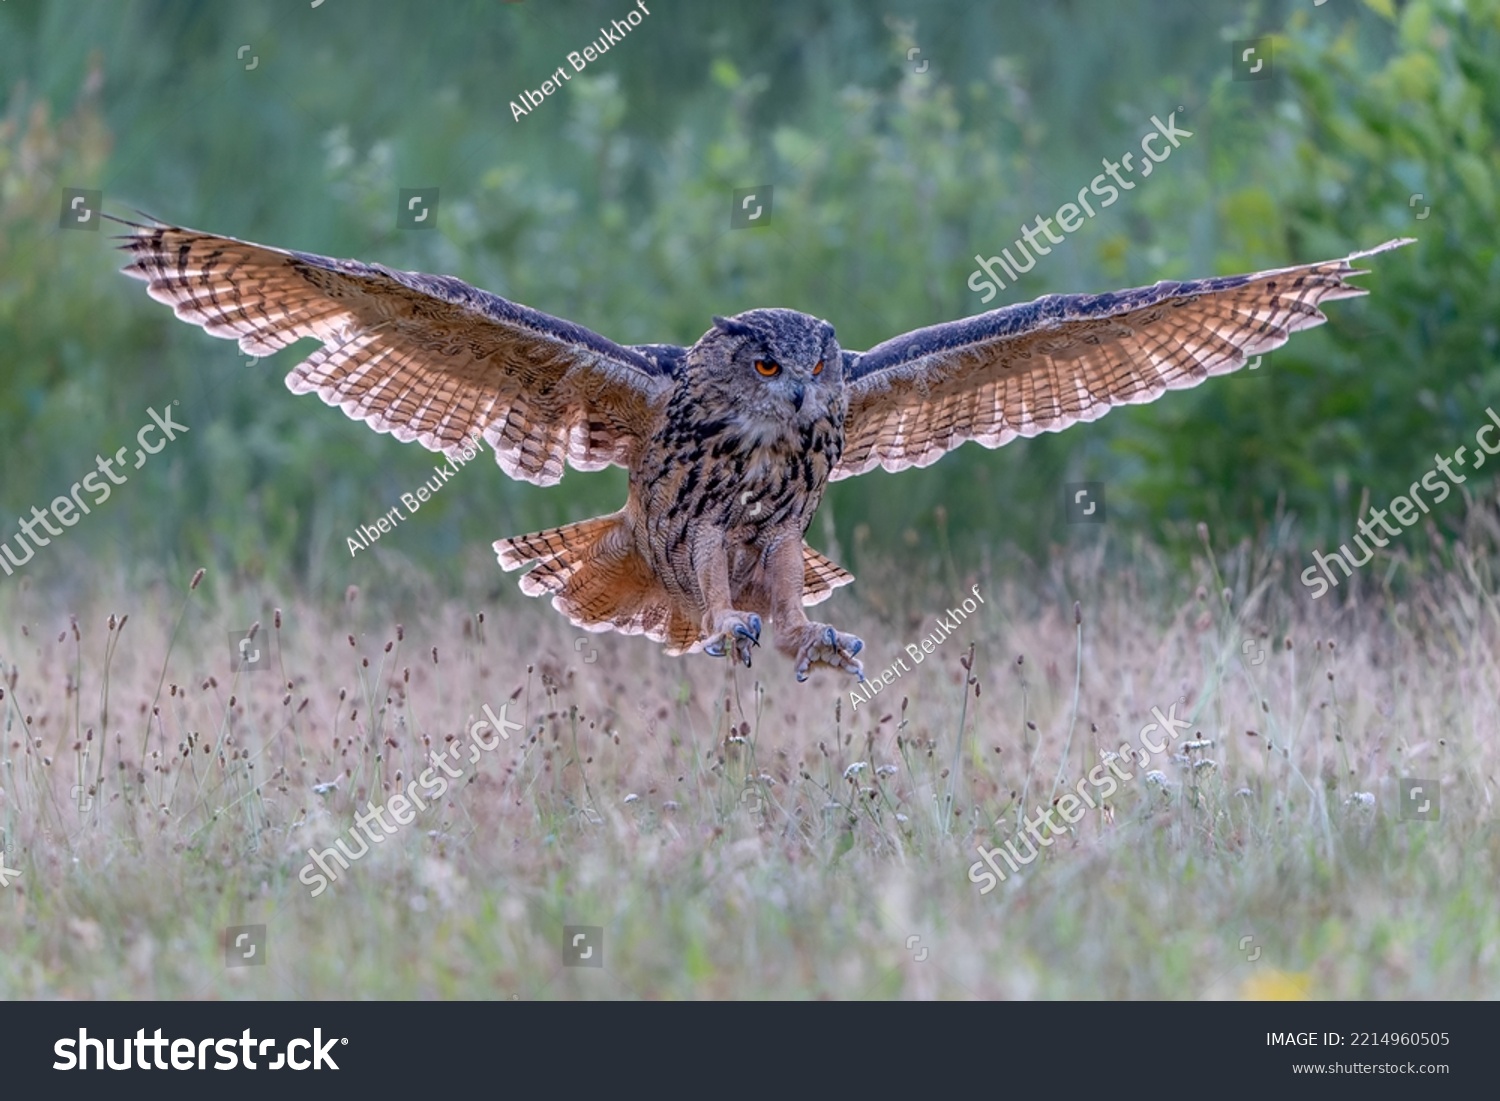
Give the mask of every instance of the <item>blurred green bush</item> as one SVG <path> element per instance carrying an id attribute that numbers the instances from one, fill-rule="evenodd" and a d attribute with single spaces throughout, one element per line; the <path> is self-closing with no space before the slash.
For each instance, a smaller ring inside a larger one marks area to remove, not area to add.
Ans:
<path id="1" fill-rule="evenodd" d="M 610 4 L 468 6 L 466 19 L 425 27 L 421 13 L 381 4 L 381 18 L 326 11 L 317 16 L 163 3 L 62 13 L 22 1 L 0 13 L 0 68 L 18 73 L 0 131 L 0 539 L 122 441 L 152 406 L 179 399 L 190 432 L 63 540 L 90 557 L 144 557 L 167 568 L 212 561 L 253 577 L 294 570 L 320 582 L 347 574 L 344 537 L 428 477 L 435 456 L 380 436 L 280 386 L 296 351 L 248 368 L 234 346 L 183 326 L 120 275 L 105 234 L 58 230 L 62 187 L 103 187 L 107 205 L 276 244 L 452 274 L 624 341 L 694 341 L 712 317 L 759 305 L 789 305 L 832 319 L 846 347 L 864 348 L 897 332 L 1054 291 L 1089 291 L 1334 257 L 1402 234 L 1420 244 L 1374 261 L 1370 298 L 1331 305 L 1331 325 L 1297 336 L 1254 377 L 1234 376 L 995 454 L 969 446 L 929 469 L 836 484 L 815 541 L 910 556 L 909 532 L 932 536 L 942 506 L 954 552 L 967 559 L 994 544 L 1040 556 L 1049 545 L 1095 534 L 1062 523 L 1062 482 L 1105 478 L 1112 527 L 1173 541 L 1205 519 L 1221 542 L 1266 533 L 1277 515 L 1301 520 L 1275 532 L 1317 546 L 1348 534 L 1365 491 L 1384 501 L 1464 438 L 1499 396 L 1500 262 L 1495 229 L 1500 157 L 1500 0 L 1368 2 L 1362 10 L 1295 12 L 1274 39 L 1276 80 L 1233 81 L 1230 43 L 1263 34 L 1256 11 L 1192 3 L 1081 6 L 918 4 L 888 23 L 851 2 L 774 3 L 740 12 L 661 14 L 519 123 L 505 104 L 609 19 Z M 570 475 L 557 490 L 536 490 L 489 468 L 465 472 L 401 532 L 400 553 L 438 562 L 461 546 L 609 510 L 623 499 L 623 474 Z M 976 254 L 991 256 L 1172 111 L 1195 136 L 1112 209 L 1091 220 L 987 308 L 966 284 Z M 397 187 L 441 186 L 436 234 L 396 231 Z M 731 189 L 775 184 L 770 226 L 729 231 Z M 235 50 L 247 41 L 264 60 L 247 73 Z"/>

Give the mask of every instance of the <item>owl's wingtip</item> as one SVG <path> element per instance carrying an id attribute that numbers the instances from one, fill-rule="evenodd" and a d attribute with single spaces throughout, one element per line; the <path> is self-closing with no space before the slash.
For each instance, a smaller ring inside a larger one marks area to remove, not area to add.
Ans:
<path id="1" fill-rule="evenodd" d="M 1392 239 L 1366 250 L 1355 252 L 1349 255 L 1347 259 L 1352 260 L 1375 255 L 1408 245 L 1416 243 L 1418 239 L 1411 237 L 1401 237 Z"/>

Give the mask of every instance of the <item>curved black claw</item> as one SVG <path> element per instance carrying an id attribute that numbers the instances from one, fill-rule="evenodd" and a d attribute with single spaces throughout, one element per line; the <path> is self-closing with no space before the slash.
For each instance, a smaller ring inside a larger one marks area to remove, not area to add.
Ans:
<path id="1" fill-rule="evenodd" d="M 747 640 L 758 646 L 762 628 L 762 621 L 758 615 L 752 613 L 748 619 L 748 625 L 738 624 L 733 628 L 734 635 Z"/>
<path id="2" fill-rule="evenodd" d="M 753 647 L 758 646 L 763 624 L 760 616 L 754 613 L 731 612 L 718 618 L 718 632 L 703 645 L 704 652 L 714 657 L 724 657 L 732 651 L 734 657 L 747 668 L 751 667 Z"/>

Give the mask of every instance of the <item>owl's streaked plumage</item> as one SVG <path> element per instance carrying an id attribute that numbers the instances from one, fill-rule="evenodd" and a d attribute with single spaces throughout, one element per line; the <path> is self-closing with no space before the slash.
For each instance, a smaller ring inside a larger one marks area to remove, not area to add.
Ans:
<path id="1" fill-rule="evenodd" d="M 506 474 L 547 486 L 560 480 L 566 466 L 592 471 L 614 463 L 629 470 L 628 502 L 617 513 L 495 543 L 503 568 L 535 567 L 520 580 L 523 592 L 553 595 L 553 605 L 581 628 L 645 634 L 675 652 L 735 653 L 747 666 L 766 618 L 801 679 L 819 663 L 862 675 L 859 639 L 807 619 L 803 610 L 854 578 L 803 541 L 828 480 L 928 464 L 968 439 L 989 447 L 1100 417 L 1115 405 L 1144 402 L 1235 369 L 1284 343 L 1292 332 L 1324 322 L 1321 302 L 1367 293 L 1346 281 L 1358 260 L 1410 242 L 1398 239 L 1341 260 L 1094 295 L 1055 295 L 904 334 L 862 353 L 841 350 L 830 323 L 786 308 L 752 310 L 715 323 L 691 348 L 667 345 L 620 346 L 578 325 L 500 298 L 458 280 L 268 247 L 176 227 L 126 222 L 127 271 L 183 318 L 262 356 L 309 337 L 324 345 L 292 370 L 286 381 L 293 392 L 313 392 L 376 429 L 454 457 L 473 432 L 489 442 Z"/>

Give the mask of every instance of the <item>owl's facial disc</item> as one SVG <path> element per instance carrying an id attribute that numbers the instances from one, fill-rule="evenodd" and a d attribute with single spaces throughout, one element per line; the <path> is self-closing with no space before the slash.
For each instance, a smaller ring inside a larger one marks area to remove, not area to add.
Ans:
<path id="1" fill-rule="evenodd" d="M 821 415 L 827 404 L 826 388 L 819 377 L 824 360 L 820 359 L 812 363 L 798 362 L 798 358 L 789 357 L 790 363 L 784 364 L 767 352 L 753 356 L 751 361 L 755 374 L 760 377 L 754 380 L 763 387 L 763 392 L 772 398 L 773 408 L 769 411 L 776 415 L 785 411 L 774 408 L 784 402 L 790 405 L 793 416 L 803 413 L 805 404 L 810 415 Z M 823 397 L 822 401 L 812 399 Z"/>
<path id="2" fill-rule="evenodd" d="M 723 369 L 701 375 L 702 385 L 714 387 L 733 410 L 733 419 L 754 440 L 763 444 L 800 430 L 807 423 L 827 416 L 842 398 L 842 371 L 826 369 L 839 361 L 840 354 L 831 324 L 808 315 L 785 309 L 757 309 L 729 318 L 715 318 L 715 328 L 704 336 L 704 349 L 718 347 Z M 712 362 L 713 353 L 705 352 L 704 363 Z"/>

